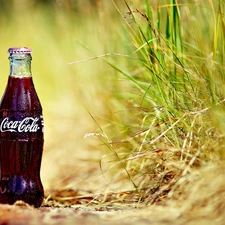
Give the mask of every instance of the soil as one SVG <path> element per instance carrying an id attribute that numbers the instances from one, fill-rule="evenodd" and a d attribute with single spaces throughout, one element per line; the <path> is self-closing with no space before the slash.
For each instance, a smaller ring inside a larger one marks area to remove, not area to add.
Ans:
<path id="1" fill-rule="evenodd" d="M 104 210 L 99 208 L 89 207 L 76 206 L 72 207 L 47 207 L 43 206 L 38 209 L 33 208 L 23 203 L 17 203 L 13 206 L 7 205 L 0 205 L 0 224 L 11 224 L 15 225 L 34 224 L 59 225 L 66 224 L 101 225 L 122 224 L 126 225 L 135 224 L 152 224 L 154 219 L 154 224 L 162 224 L 163 221 L 159 217 L 156 221 L 154 217 L 150 217 L 152 213 L 148 213 L 139 209 L 127 209 L 128 206 L 121 205 L 120 209 L 116 208 L 115 210 Z"/>
<path id="2" fill-rule="evenodd" d="M 197 216 L 192 217 L 183 214 L 177 209 L 160 206 L 141 207 L 137 208 L 138 206 L 122 204 L 104 208 L 99 206 L 97 207 L 89 207 L 80 205 L 76 205 L 71 207 L 57 207 L 43 206 L 37 209 L 18 201 L 15 205 L 0 205 L 0 224 L 9 225 L 32 225 L 36 224 L 51 225 L 60 225 L 65 224 L 72 225 L 76 224 L 83 225 L 113 225 L 117 224 L 130 225 L 143 225 L 147 224 L 156 225 L 185 225 L 183 224 L 192 225 L 199 225 L 224 224 L 212 218 L 195 215 Z"/>
<path id="3" fill-rule="evenodd" d="M 31 207 L 21 202 L 17 202 L 16 204 L 11 206 L 9 205 L 0 205 L 0 224 L 10 224 L 21 225 L 28 224 L 26 225 L 33 224 L 66 224 L 90 224 L 94 225 L 109 224 L 113 224 L 118 223 L 121 219 L 122 215 L 124 222 L 123 224 L 130 224 L 130 219 L 129 221 L 128 215 L 134 210 L 128 209 L 122 209 L 122 208 L 114 210 L 104 210 L 99 208 L 78 206 L 68 207 L 48 207 L 44 206 L 37 209 Z"/>

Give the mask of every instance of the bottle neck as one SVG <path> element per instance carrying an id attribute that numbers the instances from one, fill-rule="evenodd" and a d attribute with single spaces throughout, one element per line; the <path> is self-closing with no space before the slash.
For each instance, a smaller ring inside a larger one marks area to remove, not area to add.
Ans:
<path id="1" fill-rule="evenodd" d="M 20 78 L 27 77 L 32 77 L 31 68 L 31 61 L 32 59 L 31 54 L 26 54 L 16 53 L 12 53 L 14 54 L 10 54 L 9 58 L 10 62 L 10 72 L 9 76 L 12 76 Z"/>

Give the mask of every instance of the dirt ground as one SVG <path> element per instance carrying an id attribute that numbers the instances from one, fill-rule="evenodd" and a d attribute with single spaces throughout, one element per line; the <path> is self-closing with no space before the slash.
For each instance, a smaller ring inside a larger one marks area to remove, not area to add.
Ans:
<path id="1" fill-rule="evenodd" d="M 23 224 L 31 225 L 36 224 L 51 225 L 66 224 L 99 225 L 110 225 L 117 224 L 132 225 L 136 224 L 141 225 L 150 224 L 159 225 L 163 224 L 168 225 L 185 225 L 183 224 L 192 225 L 224 224 L 223 221 L 216 220 L 215 218 L 210 218 L 210 215 L 205 215 L 197 214 L 191 217 L 187 214 L 184 214 L 178 209 L 159 206 L 154 206 L 139 208 L 129 205 L 122 205 L 109 209 L 104 209 L 96 207 L 85 207 L 81 205 L 77 205 L 72 207 L 48 207 L 44 206 L 37 209 L 31 207 L 23 203 L 19 202 L 12 206 L 8 205 L 0 205 L 0 224 L 9 225 L 25 225 Z"/>
<path id="2" fill-rule="evenodd" d="M 68 224 L 101 225 L 122 224 L 126 225 L 131 224 L 172 224 L 183 224 L 184 220 L 182 223 L 175 223 L 175 218 L 167 213 L 163 212 L 149 211 L 146 209 L 126 209 L 126 206 L 121 206 L 120 209 L 114 210 L 109 210 L 103 211 L 97 208 L 77 206 L 68 208 L 48 207 L 42 207 L 38 209 L 33 208 L 24 204 L 19 203 L 13 206 L 5 205 L 0 205 L 0 220 L 1 224 L 11 224 L 15 225 L 34 224 Z"/>
<path id="3" fill-rule="evenodd" d="M 137 209 L 121 209 L 127 207 L 123 206 L 119 209 L 115 210 L 109 210 L 102 211 L 102 209 L 91 207 L 85 207 L 79 206 L 63 208 L 57 207 L 43 207 L 36 209 L 22 203 L 18 203 L 12 206 L 8 205 L 0 205 L 0 220 L 1 224 L 13 224 L 17 225 L 28 224 L 73 224 L 90 224 L 95 225 L 115 224 L 119 223 L 126 224 L 147 224 L 152 220 L 148 217 L 144 217 L 140 215 Z M 130 222 L 132 218 L 132 223 Z"/>

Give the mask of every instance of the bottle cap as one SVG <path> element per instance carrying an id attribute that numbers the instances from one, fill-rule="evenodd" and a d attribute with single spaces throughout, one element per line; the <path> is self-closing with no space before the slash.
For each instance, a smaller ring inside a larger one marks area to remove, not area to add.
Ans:
<path id="1" fill-rule="evenodd" d="M 9 54 L 17 54 L 15 53 L 20 54 L 31 54 L 32 52 L 32 50 L 30 48 L 26 47 L 11 47 L 13 48 L 9 48 L 8 51 Z"/>

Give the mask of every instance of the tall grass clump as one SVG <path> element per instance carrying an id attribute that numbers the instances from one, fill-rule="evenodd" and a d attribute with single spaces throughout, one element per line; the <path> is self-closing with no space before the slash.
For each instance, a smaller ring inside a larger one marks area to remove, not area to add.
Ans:
<path id="1" fill-rule="evenodd" d="M 169 196 L 173 198 L 183 191 L 178 188 L 185 184 L 189 176 L 199 169 L 208 165 L 217 165 L 224 162 L 224 120 L 225 116 L 224 103 L 224 41 L 225 23 L 223 15 L 225 7 L 224 1 L 184 1 L 175 0 L 159 1 L 124 1 L 127 11 L 123 11 L 113 3 L 124 20 L 125 28 L 121 34 L 125 46 L 121 63 L 114 57 L 106 60 L 117 72 L 118 77 L 124 82 L 129 83 L 122 95 L 121 101 L 125 103 L 126 109 L 116 113 L 120 115 L 113 121 L 109 122 L 109 129 L 101 129 L 104 144 L 109 148 L 114 158 L 117 179 L 127 179 L 133 186 L 134 190 L 138 195 L 140 201 L 150 204 Z M 116 134 L 109 131 L 119 124 L 120 132 Z M 111 135 L 109 140 L 105 133 Z"/>

